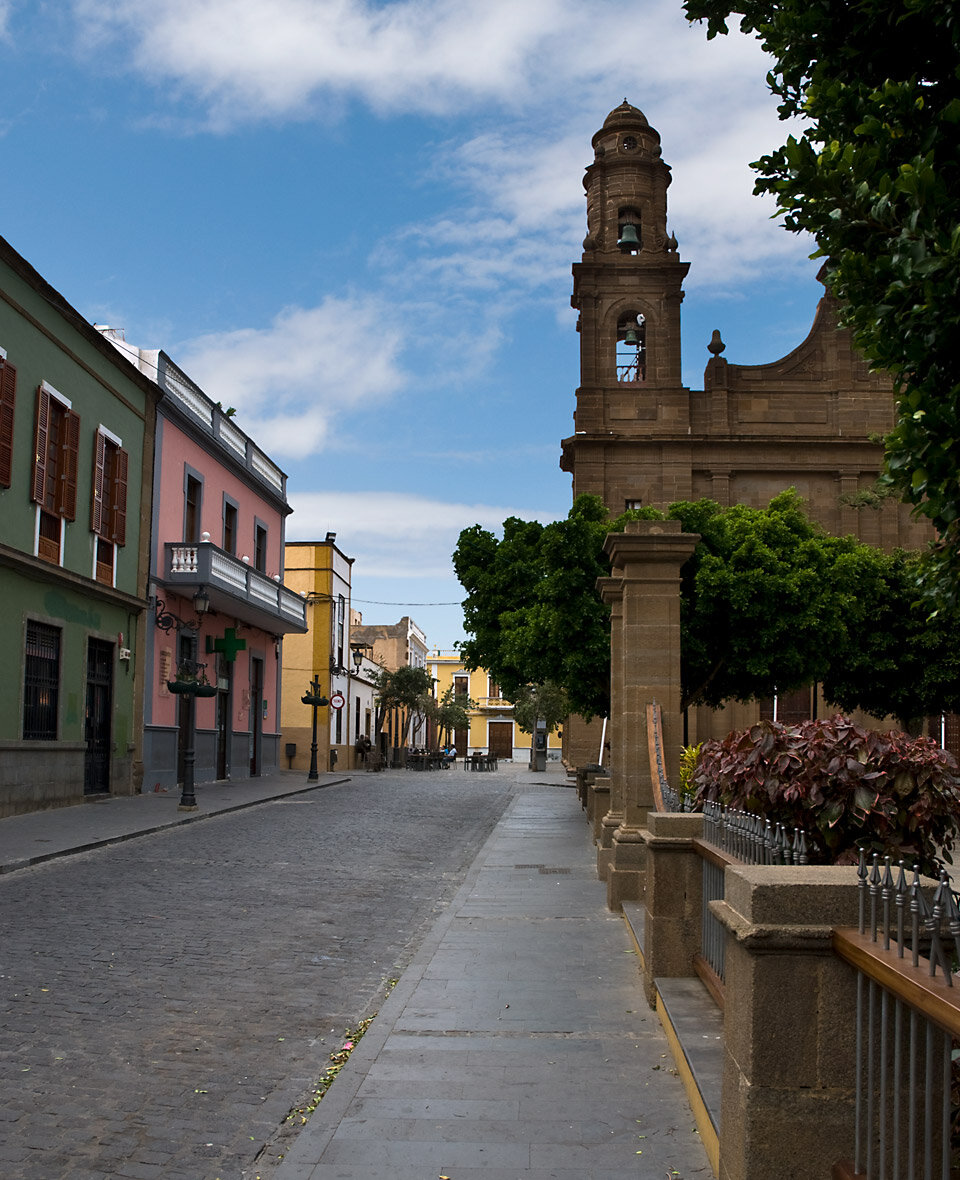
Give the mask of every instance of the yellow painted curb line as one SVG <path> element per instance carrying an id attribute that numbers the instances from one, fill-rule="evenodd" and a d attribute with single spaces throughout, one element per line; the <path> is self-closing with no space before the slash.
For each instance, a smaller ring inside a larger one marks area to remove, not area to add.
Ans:
<path id="1" fill-rule="evenodd" d="M 683 1083 L 699 1134 L 715 1177 L 719 1177 L 719 1139 L 698 1087 L 666 1010 L 658 993 L 656 1010 L 665 1032 L 678 1073 Z"/>

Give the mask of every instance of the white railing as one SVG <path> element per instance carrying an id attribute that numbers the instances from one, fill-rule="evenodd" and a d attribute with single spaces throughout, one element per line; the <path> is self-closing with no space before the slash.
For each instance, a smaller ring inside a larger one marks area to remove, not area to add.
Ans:
<path id="1" fill-rule="evenodd" d="M 196 574 L 198 567 L 198 547 L 194 545 L 174 547 L 171 552 L 171 574 Z"/>
<path id="2" fill-rule="evenodd" d="M 168 366 L 165 370 L 163 383 L 165 388 L 182 402 L 189 410 L 203 421 L 208 427 L 212 427 L 213 415 L 213 408 L 208 399 L 185 382 Z"/>
<path id="3" fill-rule="evenodd" d="M 261 452 L 251 445 L 250 450 L 250 465 L 253 471 L 260 475 L 263 479 L 282 494 L 283 488 L 283 481 L 281 471 Z"/>
<path id="4" fill-rule="evenodd" d="M 186 587 L 198 588 L 202 586 L 225 592 L 238 602 L 238 618 L 242 613 L 242 602 L 259 612 L 265 611 L 277 620 L 286 619 L 306 628 L 306 603 L 302 597 L 284 588 L 278 580 L 269 578 L 232 555 L 207 542 L 196 544 L 166 544 L 167 568 L 165 580 L 174 587 L 179 581 Z"/>
<path id="5" fill-rule="evenodd" d="M 247 440 L 245 435 L 233 425 L 227 417 L 221 416 L 219 423 L 219 433 L 221 440 L 237 454 L 240 458 L 245 460 L 246 456 Z"/>
<path id="6" fill-rule="evenodd" d="M 240 592 L 246 592 L 248 567 L 222 551 L 211 550 L 211 580 L 216 580 Z"/>

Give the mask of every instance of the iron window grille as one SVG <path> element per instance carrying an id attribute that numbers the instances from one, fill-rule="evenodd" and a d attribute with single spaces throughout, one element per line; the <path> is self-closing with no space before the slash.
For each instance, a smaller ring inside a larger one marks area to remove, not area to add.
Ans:
<path id="1" fill-rule="evenodd" d="M 23 740 L 53 741 L 57 739 L 57 728 L 60 662 L 60 629 L 28 620 L 27 625 L 24 670 Z"/>

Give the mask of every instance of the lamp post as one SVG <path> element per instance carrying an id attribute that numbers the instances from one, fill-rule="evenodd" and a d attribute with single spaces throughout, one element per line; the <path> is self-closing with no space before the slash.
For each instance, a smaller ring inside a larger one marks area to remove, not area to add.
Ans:
<path id="1" fill-rule="evenodd" d="M 168 682 L 168 689 L 175 695 L 186 697 L 187 707 L 185 711 L 185 731 L 183 735 L 183 785 L 178 810 L 193 811 L 198 809 L 195 793 L 195 723 L 196 697 L 213 697 L 217 690 L 216 685 L 210 685 L 205 676 L 205 664 L 190 660 L 182 660 L 178 666 L 176 679 Z"/>
<path id="2" fill-rule="evenodd" d="M 311 761 L 308 776 L 308 781 L 318 781 L 318 754 L 317 731 L 317 709 L 328 705 L 328 699 L 322 695 L 319 678 L 316 673 L 308 688 L 307 693 L 301 698 L 302 702 L 312 707 L 312 728 Z"/>

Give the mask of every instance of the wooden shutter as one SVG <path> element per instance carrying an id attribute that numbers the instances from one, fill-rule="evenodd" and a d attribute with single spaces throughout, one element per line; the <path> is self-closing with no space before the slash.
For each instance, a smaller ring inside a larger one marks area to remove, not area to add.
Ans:
<path id="1" fill-rule="evenodd" d="M 31 500 L 43 507 L 44 499 L 50 407 L 50 396 L 41 386 L 37 392 L 35 438 Z"/>
<path id="2" fill-rule="evenodd" d="M 128 452 L 121 448 L 117 448 L 114 463 L 114 476 L 111 500 L 110 529 L 111 539 L 116 545 L 121 546 L 125 544 L 127 492 L 129 459 Z"/>
<path id="3" fill-rule="evenodd" d="M 80 424 L 80 416 L 72 410 L 66 410 L 64 416 L 64 435 L 61 447 L 61 465 L 59 494 L 57 507 L 60 515 L 69 521 L 74 521 L 76 513 L 77 482 Z"/>
<path id="4" fill-rule="evenodd" d="M 9 487 L 12 482 L 12 467 L 16 372 L 15 368 L 0 357 L 0 486 Z"/>
<path id="5" fill-rule="evenodd" d="M 104 517 L 105 513 L 104 492 L 104 473 L 107 441 L 105 435 L 99 430 L 95 434 L 94 453 L 94 462 L 91 510 L 91 531 L 98 536 L 104 535 Z"/>

